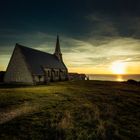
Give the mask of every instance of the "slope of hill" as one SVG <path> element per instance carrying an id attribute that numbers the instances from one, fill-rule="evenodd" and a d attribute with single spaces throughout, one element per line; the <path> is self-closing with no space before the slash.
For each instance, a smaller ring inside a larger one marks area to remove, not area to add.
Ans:
<path id="1" fill-rule="evenodd" d="M 70 81 L 66 82 L 52 83 L 50 85 L 46 86 L 12 87 L 1 86 L 0 91 L 0 140 L 10 140 L 24 140 L 28 139 L 32 140 L 45 140 L 43 139 L 52 140 L 83 140 L 106 139 L 106 140 L 113 139 L 134 139 L 140 139 L 140 85 L 133 85 L 126 83 L 113 82 L 93 81 Z"/>

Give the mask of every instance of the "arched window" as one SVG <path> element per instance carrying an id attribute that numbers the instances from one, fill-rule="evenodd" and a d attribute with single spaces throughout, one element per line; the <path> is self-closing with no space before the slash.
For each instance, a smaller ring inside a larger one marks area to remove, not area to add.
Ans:
<path id="1" fill-rule="evenodd" d="M 50 77 L 50 71 L 48 71 L 48 77 Z"/>

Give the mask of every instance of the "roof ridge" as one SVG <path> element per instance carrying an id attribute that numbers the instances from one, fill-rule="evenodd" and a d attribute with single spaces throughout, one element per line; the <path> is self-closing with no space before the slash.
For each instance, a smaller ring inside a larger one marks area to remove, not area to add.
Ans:
<path id="1" fill-rule="evenodd" d="M 32 48 L 24 46 L 20 44 L 16 43 L 15 47 L 18 47 L 27 49 L 38 52 L 44 53 L 50 55 L 55 55 L 44 51 L 43 51 Z M 21 49 L 21 51 L 22 51 L 22 50 Z"/>

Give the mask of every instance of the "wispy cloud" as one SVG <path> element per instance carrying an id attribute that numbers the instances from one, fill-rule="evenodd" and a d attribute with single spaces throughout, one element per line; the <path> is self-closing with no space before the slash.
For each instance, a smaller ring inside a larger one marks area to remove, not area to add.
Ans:
<path id="1" fill-rule="evenodd" d="M 69 36 L 65 36 L 61 35 L 60 38 L 61 47 L 63 55 L 64 60 L 68 68 L 80 68 L 85 67 L 93 70 L 93 74 L 95 72 L 93 68 L 100 69 L 104 69 L 110 66 L 113 61 L 117 61 L 118 60 L 127 63 L 131 62 L 136 63 L 140 61 L 140 56 L 139 58 L 140 52 L 140 40 L 136 39 L 137 38 L 121 37 L 114 37 L 110 38 L 108 37 L 105 41 L 105 37 L 102 41 L 102 43 L 96 43 L 97 40 L 92 42 L 89 40 L 92 40 L 92 37 L 83 39 L 79 39 L 73 38 Z M 23 45 L 47 52 L 53 53 L 54 51 L 56 39 L 56 35 L 49 35 L 44 33 L 38 32 L 37 33 L 31 34 L 19 37 Z M 8 64 L 9 57 L 12 52 L 14 45 L 12 46 L 2 47 L 1 45 L 0 49 L 1 49 L 0 55 L 1 53 L 0 59 L 3 65 L 4 65 L 5 62 L 5 68 L 7 63 Z M 25 42 L 23 41 L 26 40 Z"/>
<path id="2" fill-rule="evenodd" d="M 86 16 L 85 17 L 89 23 L 90 28 L 89 32 L 88 30 L 90 36 L 92 36 L 97 39 L 102 39 L 109 37 L 129 37 L 133 38 L 140 39 L 140 17 L 138 15 L 134 15 L 130 13 L 116 14 L 115 15 L 112 13 L 104 13 L 100 11 L 101 12 L 95 12 L 90 14 Z"/>

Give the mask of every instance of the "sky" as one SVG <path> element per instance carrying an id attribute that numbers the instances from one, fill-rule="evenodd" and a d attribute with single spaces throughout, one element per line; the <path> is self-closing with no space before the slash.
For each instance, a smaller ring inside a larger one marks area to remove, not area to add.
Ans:
<path id="1" fill-rule="evenodd" d="M 54 53 L 54 49 L 56 41 L 57 34 L 59 35 L 60 39 L 61 50 L 63 55 L 63 59 L 68 68 L 69 72 L 75 72 L 91 74 L 108 74 L 117 73 L 114 69 L 118 69 L 118 72 L 128 74 L 140 74 L 140 0 L 21 0 L 1 0 L 0 3 L 0 70 L 6 70 L 11 55 L 16 43 L 33 48 L 47 52 Z"/>

